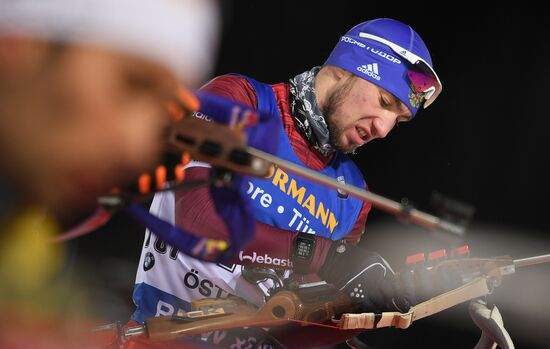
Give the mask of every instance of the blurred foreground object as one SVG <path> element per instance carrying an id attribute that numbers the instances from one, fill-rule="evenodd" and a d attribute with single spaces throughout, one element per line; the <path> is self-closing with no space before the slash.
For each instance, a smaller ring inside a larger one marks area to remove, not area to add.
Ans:
<path id="1" fill-rule="evenodd" d="M 161 0 L 157 1 L 131 0 L 0 0 L 0 257 L 0 306 L 3 316 L 21 320 L 2 321 L 0 327 L 0 348 L 88 347 L 84 340 L 65 342 L 59 332 L 78 337 L 65 326 L 88 322 L 85 292 L 62 282 L 61 273 L 65 255 L 62 245 L 47 243 L 60 231 L 60 226 L 73 224 L 95 207 L 97 196 L 133 179 L 159 161 L 163 150 L 163 132 L 169 121 L 164 105 L 174 96 L 178 83 L 188 88 L 202 83 L 212 69 L 217 41 L 219 18 L 217 5 L 214 1 L 196 0 Z M 39 331 L 41 327 L 52 330 Z"/>
<path id="2" fill-rule="evenodd" d="M 163 130 L 169 121 L 164 108 L 166 103 L 175 93 L 178 81 L 187 87 L 195 87 L 206 78 L 213 65 L 218 23 L 217 9 L 214 2 L 196 0 L 174 1 L 76 1 L 56 0 L 47 2 L 32 0 L 14 1 L 0 0 L 0 152 L 1 156 L 0 173 L 1 183 L 12 195 L 6 201 L 39 205 L 64 218 L 89 207 L 98 195 L 137 176 L 159 160 Z"/>

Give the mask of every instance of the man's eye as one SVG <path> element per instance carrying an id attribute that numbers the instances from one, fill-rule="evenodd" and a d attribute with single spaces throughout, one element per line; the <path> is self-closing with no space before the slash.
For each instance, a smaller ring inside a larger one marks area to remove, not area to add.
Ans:
<path id="1" fill-rule="evenodd" d="M 386 107 L 390 106 L 390 102 L 385 99 L 384 97 L 380 96 L 379 100 L 380 104 L 382 107 Z"/>

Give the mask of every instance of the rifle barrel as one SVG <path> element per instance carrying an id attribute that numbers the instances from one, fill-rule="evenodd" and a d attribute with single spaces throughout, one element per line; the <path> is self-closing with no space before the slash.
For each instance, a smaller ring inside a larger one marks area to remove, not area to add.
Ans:
<path id="1" fill-rule="evenodd" d="M 550 254 L 545 254 L 547 255 L 543 255 L 525 258 L 521 259 L 517 259 L 513 261 L 515 266 L 518 267 L 522 267 L 539 264 L 546 263 L 550 263 Z"/>
<path id="2" fill-rule="evenodd" d="M 295 174 L 335 189 L 339 189 L 348 193 L 353 196 L 370 202 L 376 207 L 382 210 L 399 217 L 405 218 L 413 222 L 430 229 L 440 228 L 460 236 L 464 234 L 465 228 L 456 224 L 450 222 L 444 221 L 440 218 L 413 208 L 409 208 L 402 204 L 372 192 L 357 187 L 352 185 L 341 183 L 330 177 L 291 162 L 277 157 L 273 155 L 251 147 L 245 149 L 252 155 L 265 160 L 281 167 Z"/>

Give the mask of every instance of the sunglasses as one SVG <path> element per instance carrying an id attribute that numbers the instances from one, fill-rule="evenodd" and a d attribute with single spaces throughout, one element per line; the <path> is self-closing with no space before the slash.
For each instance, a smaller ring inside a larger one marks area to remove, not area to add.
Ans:
<path id="1" fill-rule="evenodd" d="M 422 58 L 396 44 L 385 39 L 368 33 L 360 32 L 359 36 L 362 38 L 369 39 L 383 44 L 389 47 L 402 58 L 409 62 L 412 66 L 407 73 L 410 82 L 415 93 L 419 94 L 424 99 L 423 107 L 426 108 L 435 101 L 442 89 L 442 84 L 433 68 Z"/>

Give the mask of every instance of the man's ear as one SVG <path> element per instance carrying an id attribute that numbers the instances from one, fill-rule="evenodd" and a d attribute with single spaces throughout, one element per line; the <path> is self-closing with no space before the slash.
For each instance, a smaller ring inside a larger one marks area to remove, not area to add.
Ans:
<path id="1" fill-rule="evenodd" d="M 346 79 L 352 74 L 347 71 L 339 67 L 327 65 L 321 68 L 324 72 L 331 76 L 332 80 L 338 81 L 342 79 Z"/>
<path id="2" fill-rule="evenodd" d="M 350 74 L 345 70 L 339 67 L 333 67 L 331 68 L 335 71 L 333 73 L 338 80 L 340 80 L 346 78 L 346 79 L 348 78 Z"/>

